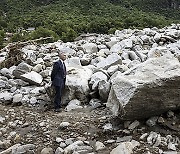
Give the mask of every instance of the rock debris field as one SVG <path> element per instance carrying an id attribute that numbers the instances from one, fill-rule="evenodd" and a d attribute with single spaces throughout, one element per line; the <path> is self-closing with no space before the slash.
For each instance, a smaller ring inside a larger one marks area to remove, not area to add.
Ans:
<path id="1" fill-rule="evenodd" d="M 104 34 L 84 34 L 80 36 L 73 42 L 64 43 L 61 41 L 45 44 L 38 44 L 32 41 L 25 43 L 10 44 L 0 51 L 0 154 L 132 154 L 180 154 L 180 42 L 180 24 L 172 24 L 171 26 L 160 29 L 156 28 L 146 28 L 142 30 L 132 29 L 116 30 L 115 34 L 106 35 Z M 58 60 L 58 50 L 65 51 L 68 57 L 65 62 L 67 69 L 67 75 L 66 86 L 63 95 L 62 102 L 63 106 L 60 113 L 55 113 L 52 108 L 53 104 L 53 91 L 51 87 L 50 75 L 54 61 Z"/>

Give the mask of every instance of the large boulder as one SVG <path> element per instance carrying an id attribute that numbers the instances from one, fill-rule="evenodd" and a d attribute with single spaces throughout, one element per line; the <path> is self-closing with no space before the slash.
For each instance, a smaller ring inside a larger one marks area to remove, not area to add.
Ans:
<path id="1" fill-rule="evenodd" d="M 112 66 L 119 64 L 121 65 L 122 64 L 122 60 L 120 56 L 116 53 L 114 53 L 110 55 L 106 58 L 98 63 L 97 64 L 97 68 L 100 69 L 107 69 Z"/>
<path id="2" fill-rule="evenodd" d="M 140 143 L 134 140 L 130 141 L 132 142 L 123 142 L 121 143 L 109 153 L 112 154 L 132 154 L 133 153 L 133 149 L 138 146 L 140 145 Z"/>
<path id="3" fill-rule="evenodd" d="M 21 78 L 21 74 L 22 75 L 26 73 L 31 71 L 32 70 L 32 66 L 31 66 L 24 62 L 21 63 L 17 66 L 13 72 L 13 75 L 17 78 Z"/>
<path id="4" fill-rule="evenodd" d="M 180 63 L 176 58 L 168 54 L 157 58 L 151 58 L 146 61 L 127 71 L 123 75 L 118 75 L 112 79 L 112 84 L 111 89 L 108 100 L 107 105 L 112 111 L 115 116 L 119 116 L 120 118 L 125 120 L 129 119 L 133 119 L 146 118 L 151 116 L 158 115 L 169 110 L 173 110 L 179 108 L 180 108 L 179 99 L 180 101 Z"/>
<path id="5" fill-rule="evenodd" d="M 41 75 L 36 72 L 32 71 L 31 72 L 23 74 L 24 75 L 21 75 L 22 80 L 23 80 L 30 83 L 31 84 L 40 85 L 43 79 Z"/>
<path id="6" fill-rule="evenodd" d="M 87 43 L 83 45 L 83 47 L 86 53 L 92 54 L 93 53 L 97 53 L 98 51 L 97 45 L 94 43 Z"/>
<path id="7" fill-rule="evenodd" d="M 77 99 L 81 101 L 82 102 L 87 102 L 90 90 L 88 83 L 89 80 L 92 74 L 92 70 L 85 67 L 81 67 L 80 66 L 76 67 L 67 67 L 68 70 L 67 71 L 66 81 L 65 92 L 63 95 L 62 100 L 63 100 L 62 103 L 65 104 L 66 104 L 73 99 Z"/>

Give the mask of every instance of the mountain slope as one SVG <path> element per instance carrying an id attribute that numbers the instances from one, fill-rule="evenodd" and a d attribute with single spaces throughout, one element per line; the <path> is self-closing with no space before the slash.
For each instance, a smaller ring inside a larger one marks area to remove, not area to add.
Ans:
<path id="1" fill-rule="evenodd" d="M 20 26 L 26 29 L 29 27 L 33 27 L 37 28 L 41 26 L 45 28 L 44 32 L 49 34 L 52 33 L 57 35 L 57 37 L 65 41 L 69 41 L 71 40 L 81 33 L 93 32 L 100 33 L 112 33 L 116 29 L 132 28 L 157 27 L 161 27 L 169 24 L 173 22 L 180 22 L 180 13 L 179 9 L 169 8 L 168 0 L 158 0 L 160 1 L 152 0 L 148 1 L 142 0 L 90 0 L 30 0 L 21 0 L 23 1 L 15 0 L 1 0 L 0 11 L 1 16 L 0 19 L 0 28 L 10 32 L 17 32 Z M 29 35 L 28 37 L 22 39 L 30 39 Z M 30 36 L 33 38 L 35 34 Z M 14 39 L 16 40 L 18 37 Z"/>

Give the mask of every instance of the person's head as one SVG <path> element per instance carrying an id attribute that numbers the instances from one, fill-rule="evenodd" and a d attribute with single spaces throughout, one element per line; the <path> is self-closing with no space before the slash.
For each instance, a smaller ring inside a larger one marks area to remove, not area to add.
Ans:
<path id="1" fill-rule="evenodd" d="M 59 51 L 59 58 L 64 61 L 65 59 L 66 61 L 66 53 L 61 51 Z"/>

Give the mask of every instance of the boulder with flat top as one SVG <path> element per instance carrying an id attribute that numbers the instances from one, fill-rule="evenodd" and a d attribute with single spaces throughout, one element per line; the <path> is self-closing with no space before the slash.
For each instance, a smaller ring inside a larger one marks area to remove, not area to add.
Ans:
<path id="1" fill-rule="evenodd" d="M 119 117 L 125 120 L 137 119 L 146 118 L 153 116 L 158 115 L 165 112 L 169 110 L 174 110 L 180 108 L 180 64 L 177 58 L 176 58 L 171 54 L 166 54 L 166 55 L 159 57 L 154 58 L 150 58 L 146 61 L 127 71 L 123 74 L 118 75 L 111 80 L 112 84 L 110 92 L 108 99 L 107 106 L 110 108 L 114 115 Z"/>

